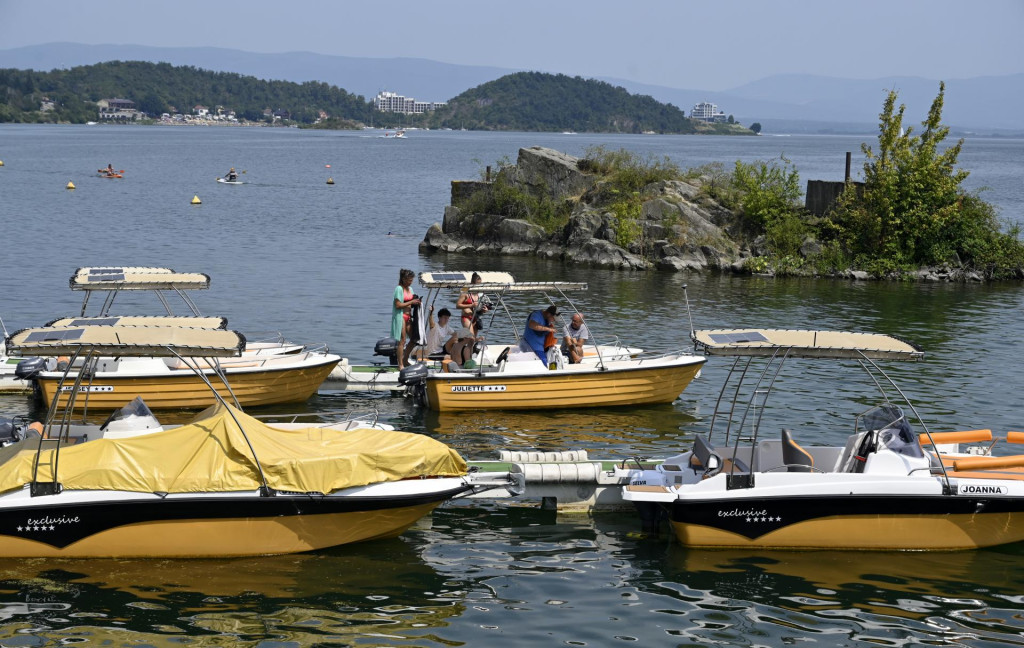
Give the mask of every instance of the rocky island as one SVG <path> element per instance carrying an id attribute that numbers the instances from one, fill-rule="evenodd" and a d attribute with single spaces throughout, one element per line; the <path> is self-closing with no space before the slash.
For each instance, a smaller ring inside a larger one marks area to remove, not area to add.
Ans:
<path id="1" fill-rule="evenodd" d="M 622 218 L 607 201 L 608 188 L 586 159 L 577 158 L 552 149 L 535 147 L 520 149 L 516 165 L 502 167 L 493 181 L 452 181 L 451 204 L 445 208 L 443 223 L 432 225 L 420 245 L 420 251 L 500 255 L 534 255 L 594 266 L 630 269 L 660 268 L 677 270 L 732 269 L 743 271 L 745 259 L 753 255 L 749 244 L 737 243 L 741 222 L 734 213 L 700 191 L 703 184 L 711 179 L 696 177 L 687 181 L 664 179 L 646 185 L 639 191 L 639 219 Z M 521 193 L 538 204 L 556 205 L 568 212 L 566 224 L 551 231 L 525 217 L 475 211 L 473 205 L 496 204 L 494 193 L 500 191 Z"/>
<path id="2" fill-rule="evenodd" d="M 641 158 L 626 150 L 589 149 L 583 159 L 540 147 L 519 150 L 517 164 L 501 163 L 493 179 L 488 168 L 483 181 L 452 183 L 451 205 L 446 208 L 443 223 L 431 226 L 419 248 L 423 252 L 534 255 L 601 267 L 637 269 L 702 270 L 707 268 L 781 276 L 794 275 L 934 281 L 1024 280 L 1024 245 L 1019 224 L 1001 221 L 994 206 L 962 186 L 970 171 L 957 167 L 963 139 L 949 146 L 942 145 L 950 129 L 940 122 L 945 89 L 942 83 L 919 133 L 903 125 L 905 106 L 896 104 L 897 92 L 890 91 L 881 111 L 877 149 L 862 143 L 864 183 L 845 182 L 835 199 L 813 213 L 802 204 L 798 173 L 788 160 L 737 162 L 730 173 L 719 163 L 685 171 L 666 159 Z"/>

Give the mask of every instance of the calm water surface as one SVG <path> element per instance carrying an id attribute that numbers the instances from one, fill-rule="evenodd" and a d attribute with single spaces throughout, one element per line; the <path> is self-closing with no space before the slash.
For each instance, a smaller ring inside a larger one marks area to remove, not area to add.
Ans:
<path id="1" fill-rule="evenodd" d="M 430 224 L 441 220 L 451 180 L 478 177 L 481 168 L 526 146 L 545 145 L 578 155 L 593 144 L 668 157 L 683 167 L 787 156 L 807 179 L 841 179 L 846 150 L 860 166 L 859 138 L 810 136 L 734 138 L 411 132 L 407 140 L 384 140 L 375 133 L 316 133 L 297 130 L 0 126 L 0 314 L 9 331 L 78 312 L 81 300 L 66 284 L 75 268 L 86 265 L 159 265 L 211 274 L 212 289 L 195 297 L 206 313 L 229 316 L 230 326 L 249 331 L 279 329 L 295 340 L 322 341 L 357 363 L 372 360 L 372 342 L 385 334 L 398 269 L 507 269 L 523 280 L 586 280 L 591 288 L 578 301 L 597 337 L 615 336 L 650 349 L 680 348 L 688 340 L 683 285 L 687 288 L 696 325 L 849 328 L 900 334 L 926 348 L 925 362 L 885 367 L 914 399 L 932 430 L 990 428 L 997 433 L 1020 428 L 1022 293 L 1020 285 L 950 286 L 601 271 L 526 258 L 420 257 L 416 247 Z M 0 561 L 0 645 L 50 645 L 79 642 L 114 645 L 388 646 L 515 645 L 699 645 L 990 646 L 1024 645 L 1024 558 L 1021 547 L 953 554 L 892 554 L 689 551 L 665 537 L 641 538 L 630 516 L 570 517 L 530 509 L 450 505 L 397 539 L 299 556 L 217 561 Z M 377 411 L 386 422 L 441 438 L 470 458 L 491 458 L 496 448 L 590 450 L 592 457 L 664 456 L 704 430 L 727 365 L 712 359 L 699 379 L 673 405 L 608 411 L 439 415 L 422 412 L 403 399 L 365 393 L 323 392 L 304 406 L 273 411 Z M 763 428 L 792 427 L 797 435 L 835 443 L 849 433 L 855 415 L 874 404 L 868 385 L 853 372 L 806 362 L 781 385 Z M 1011 221 L 1024 222 L 1024 141 L 968 140 L 960 159 L 976 188 Z M 0 414 L 23 414 L 31 404 L 22 396 L 1 396 Z M 250 184 L 235 188 L 213 182 L 233 165 Z M 110 163 L 127 171 L 123 180 L 99 179 L 92 170 Z M 124 310 L 156 304 L 124 300 Z"/>

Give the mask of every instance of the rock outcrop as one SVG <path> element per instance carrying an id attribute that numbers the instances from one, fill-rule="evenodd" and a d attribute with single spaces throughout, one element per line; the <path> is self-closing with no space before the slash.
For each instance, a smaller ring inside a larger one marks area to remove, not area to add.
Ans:
<path id="1" fill-rule="evenodd" d="M 652 182 L 639 192 L 639 200 L 625 201 L 631 207 L 624 215 L 622 196 L 591 170 L 593 163 L 550 149 L 536 147 L 520 149 L 516 165 L 501 169 L 494 182 L 452 181 L 451 205 L 445 208 L 443 222 L 429 227 L 419 251 L 490 255 L 529 255 L 604 268 L 698 271 L 709 270 L 775 276 L 765 235 L 748 238 L 737 215 L 708 197 L 701 187 L 711 178 Z M 985 282 L 985 274 L 962 265 L 956 258 L 944 266 L 921 268 L 915 273 L 893 273 L 889 278 L 927 282 Z M 565 224 L 547 229 L 525 218 L 527 202 L 539 211 L 560 214 L 551 221 Z M 877 278 L 863 269 L 848 268 L 831 272 L 828 276 L 857 281 Z M 800 245 L 799 256 L 806 261 L 821 255 L 822 245 L 810 236 Z M 814 263 L 801 263 L 799 269 L 783 268 L 785 274 L 815 275 Z M 1018 270 L 1018 278 L 1024 278 L 1024 270 Z M 486 212 L 503 211 L 503 216 Z"/>
<path id="2" fill-rule="evenodd" d="M 451 205 L 445 208 L 443 221 L 430 227 L 420 247 L 421 251 L 486 254 L 533 255 L 601 267 L 640 269 L 703 270 L 707 268 L 732 270 L 741 257 L 739 247 L 726 232 L 737 223 L 732 213 L 701 195 L 699 182 L 662 181 L 643 188 L 639 214 L 626 222 L 602 205 L 598 176 L 587 171 L 580 159 L 551 149 L 536 147 L 520 149 L 516 166 L 502 169 L 496 182 L 551 205 L 569 208 L 568 223 L 553 233 L 525 219 L 477 212 L 480 205 L 493 204 L 494 183 L 453 181 Z"/>

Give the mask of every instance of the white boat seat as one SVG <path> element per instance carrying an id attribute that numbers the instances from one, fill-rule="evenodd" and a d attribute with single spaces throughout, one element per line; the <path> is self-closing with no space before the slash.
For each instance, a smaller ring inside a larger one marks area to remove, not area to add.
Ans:
<path id="1" fill-rule="evenodd" d="M 782 429 L 782 448 L 783 462 L 788 472 L 810 472 L 813 470 L 814 462 L 813 456 L 793 440 L 790 430 Z"/>

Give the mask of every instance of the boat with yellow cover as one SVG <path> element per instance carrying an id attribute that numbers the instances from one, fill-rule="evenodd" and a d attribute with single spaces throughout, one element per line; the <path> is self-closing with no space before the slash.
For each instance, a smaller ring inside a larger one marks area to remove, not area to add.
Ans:
<path id="1" fill-rule="evenodd" d="M 528 345 L 521 327 L 529 320 L 526 313 L 520 322 L 511 317 L 517 305 L 522 313 L 523 298 L 534 305 L 541 300 L 549 302 L 556 321 L 579 311 L 567 293 L 587 290 L 587 284 L 578 282 L 521 282 L 494 272 L 481 277 L 481 282 L 467 285 L 467 273 L 422 273 L 420 282 L 431 291 L 451 285 L 476 292 L 476 303 L 491 302 L 489 322 L 481 321 L 481 329 L 472 359 L 462 367 L 450 362 L 441 370 L 414 366 L 403 371 L 399 378 L 417 398 L 431 409 L 439 412 L 487 409 L 539 409 L 607 407 L 672 403 L 699 374 L 706 358 L 685 350 L 659 354 L 648 353 L 620 344 L 617 339 L 605 341 L 593 338 L 593 319 L 586 320 L 590 333 L 581 362 L 571 364 L 557 343 L 562 336 L 551 333 L 551 344 L 543 361 Z M 514 344 L 492 343 L 487 340 L 496 329 L 498 340 L 512 334 L 516 340 Z M 509 316 L 504 329 L 495 325 L 495 317 L 500 312 Z M 562 331 L 561 324 L 549 327 Z"/>
<path id="2" fill-rule="evenodd" d="M 429 437 L 383 429 L 277 426 L 260 422 L 220 399 L 191 423 L 169 430 L 85 437 L 69 435 L 70 405 L 78 393 L 73 390 L 67 407 L 52 406 L 41 430 L 0 447 L 0 552 L 6 557 L 219 557 L 295 553 L 397 535 L 446 499 L 496 486 L 469 478 L 465 461 L 453 450 Z M 93 327 L 80 328 L 82 334 L 56 335 L 53 329 L 26 329 L 7 338 L 6 349 L 27 354 L 80 357 L 107 355 L 115 344 L 119 356 L 194 358 L 232 357 L 244 346 L 244 338 L 233 330 L 181 329 L 169 334 L 154 327 Z M 83 386 L 83 378 L 64 377 L 74 389 Z"/>
<path id="3" fill-rule="evenodd" d="M 656 528 L 658 518 L 666 514 L 680 543 L 689 547 L 761 549 L 951 550 L 976 548 L 1024 541 L 1024 456 L 1011 447 L 1024 441 L 1024 434 L 1010 431 L 1000 443 L 988 429 L 950 433 L 931 432 L 913 404 L 877 363 L 883 360 L 920 360 L 924 354 L 917 346 L 893 336 L 852 332 L 755 329 L 694 331 L 694 343 L 709 356 L 734 357 L 711 418 L 709 434 L 696 436 L 692 448 L 655 466 L 622 470 L 629 478 L 622 498 L 635 504 L 648 529 Z M 778 379 L 783 368 L 804 359 L 860 365 L 881 393 L 878 405 L 853 417 L 853 432 L 842 445 L 811 444 L 816 431 L 796 419 L 779 435 L 763 433 L 761 426 L 778 414 L 767 405 L 769 397 L 784 381 Z"/>

